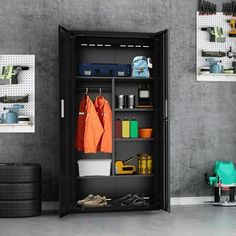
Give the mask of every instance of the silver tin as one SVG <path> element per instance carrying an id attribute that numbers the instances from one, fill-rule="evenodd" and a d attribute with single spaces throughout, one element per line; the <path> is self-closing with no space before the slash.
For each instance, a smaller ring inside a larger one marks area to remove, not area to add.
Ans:
<path id="1" fill-rule="evenodd" d="M 116 107 L 119 109 L 123 109 L 125 104 L 124 103 L 124 95 L 117 95 L 116 98 Z"/>
<path id="2" fill-rule="evenodd" d="M 131 109 L 135 108 L 135 95 L 129 95 L 128 98 L 128 108 Z"/>

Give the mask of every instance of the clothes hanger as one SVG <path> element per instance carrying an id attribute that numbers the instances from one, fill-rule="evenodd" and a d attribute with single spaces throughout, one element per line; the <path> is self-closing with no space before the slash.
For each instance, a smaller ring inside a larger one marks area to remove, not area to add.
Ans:
<path id="1" fill-rule="evenodd" d="M 86 91 L 85 93 L 87 96 L 88 92 L 88 87 L 86 87 Z"/>

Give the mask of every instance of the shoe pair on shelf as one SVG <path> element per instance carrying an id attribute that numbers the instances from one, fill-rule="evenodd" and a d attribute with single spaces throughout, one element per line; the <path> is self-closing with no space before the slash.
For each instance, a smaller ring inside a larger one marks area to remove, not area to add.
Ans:
<path id="1" fill-rule="evenodd" d="M 121 205 L 122 206 L 147 206 L 148 204 L 144 198 L 144 196 L 143 195 L 133 194 L 127 194 L 127 195 L 121 198 L 116 200 L 116 203 Z"/>
<path id="2" fill-rule="evenodd" d="M 86 198 L 83 199 L 78 201 L 77 204 L 84 207 L 102 207 L 107 206 L 107 203 L 106 196 L 100 197 L 102 196 L 98 195 L 94 196 L 93 194 L 89 194 Z"/>

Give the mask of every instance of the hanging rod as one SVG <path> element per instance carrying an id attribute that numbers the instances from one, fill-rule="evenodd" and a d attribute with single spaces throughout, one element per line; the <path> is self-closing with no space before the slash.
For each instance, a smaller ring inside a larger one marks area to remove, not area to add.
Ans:
<path id="1" fill-rule="evenodd" d="M 95 87 L 88 86 L 86 87 L 80 87 L 76 89 L 85 90 L 86 90 L 87 87 L 90 91 L 90 89 L 95 89 L 99 90 L 100 88 L 103 89 L 110 89 L 113 87 L 111 86 L 99 86 L 97 87 L 93 86 Z"/>
<path id="2" fill-rule="evenodd" d="M 90 91 L 94 91 L 96 90 L 97 92 L 101 94 L 103 92 L 101 91 L 108 90 L 112 90 L 112 87 L 110 86 L 105 86 L 93 87 L 90 86 L 86 87 L 80 87 L 76 89 L 79 90 L 84 90 L 84 91 L 87 95 Z"/>

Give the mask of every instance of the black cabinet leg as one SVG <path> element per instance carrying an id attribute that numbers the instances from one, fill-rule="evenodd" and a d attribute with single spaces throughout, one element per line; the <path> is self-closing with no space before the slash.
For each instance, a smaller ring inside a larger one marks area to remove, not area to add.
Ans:
<path id="1" fill-rule="evenodd" d="M 234 192 L 234 187 L 231 187 L 229 193 L 229 198 L 230 202 L 234 202 L 235 201 Z"/>
<path id="2" fill-rule="evenodd" d="M 220 202 L 220 196 L 219 191 L 219 187 L 214 187 L 214 194 L 215 202 Z"/>

